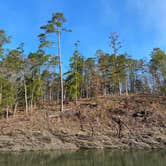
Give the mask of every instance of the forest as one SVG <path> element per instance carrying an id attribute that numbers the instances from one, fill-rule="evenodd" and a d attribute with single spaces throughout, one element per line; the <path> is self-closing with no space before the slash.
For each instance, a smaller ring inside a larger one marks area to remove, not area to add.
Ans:
<path id="1" fill-rule="evenodd" d="M 74 51 L 70 58 L 68 71 L 63 72 L 63 66 L 61 50 L 61 34 L 71 32 L 72 36 L 72 30 L 65 28 L 65 22 L 67 21 L 63 13 L 54 13 L 48 22 L 40 27 L 41 29 L 41 33 L 35 35 L 39 37 L 40 44 L 35 52 L 29 52 L 27 55 L 24 50 L 24 43 L 20 43 L 16 49 L 8 49 L 7 45 L 11 40 L 10 34 L 6 34 L 5 30 L 0 30 L 0 114 L 5 116 L 7 119 L 10 114 L 15 115 L 18 109 L 23 109 L 26 115 L 32 113 L 34 109 L 42 107 L 44 105 L 51 103 L 56 103 L 61 111 L 65 110 L 65 105 L 71 102 L 77 105 L 77 102 L 82 99 L 88 99 L 111 95 L 126 96 L 133 94 L 138 94 L 142 93 L 161 96 L 166 96 L 166 53 L 161 48 L 152 48 L 152 51 L 147 55 L 148 59 L 136 59 L 128 55 L 128 52 L 119 53 L 123 45 L 120 39 L 120 35 L 116 32 L 110 32 L 107 39 L 110 47 L 110 52 L 106 52 L 101 49 L 96 50 L 96 54 L 89 57 L 80 53 L 79 46 L 81 43 L 78 39 L 74 44 L 73 42 Z M 55 52 L 51 54 L 49 53 L 51 48 L 54 48 Z"/>

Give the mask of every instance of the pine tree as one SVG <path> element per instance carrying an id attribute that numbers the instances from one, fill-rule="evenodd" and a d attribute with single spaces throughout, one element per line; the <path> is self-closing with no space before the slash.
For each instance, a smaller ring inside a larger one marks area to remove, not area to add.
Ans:
<path id="1" fill-rule="evenodd" d="M 165 90 L 166 74 L 166 56 L 165 52 L 158 48 L 154 48 L 151 54 L 150 67 L 150 73 L 152 74 L 153 80 L 153 88 L 154 92 L 155 92 L 159 93 L 161 88 L 164 92 Z"/>
<path id="2" fill-rule="evenodd" d="M 122 44 L 119 40 L 119 34 L 115 32 L 113 33 L 111 33 L 109 37 L 110 42 L 110 46 L 113 50 L 113 54 L 112 57 L 114 58 L 112 58 L 114 65 L 114 70 L 113 68 L 114 72 L 114 76 L 115 75 L 114 79 L 116 79 L 117 84 L 117 88 L 116 88 L 120 95 L 121 95 L 120 80 L 119 72 L 117 71 L 119 67 L 118 65 L 118 61 L 117 57 L 118 55 L 118 51 L 121 49 L 122 45 Z"/>
<path id="3" fill-rule="evenodd" d="M 64 97 L 63 86 L 63 76 L 62 65 L 61 48 L 61 35 L 62 31 L 72 32 L 70 31 L 72 30 L 69 30 L 63 27 L 63 25 L 66 21 L 66 18 L 65 18 L 63 13 L 54 13 L 52 16 L 51 20 L 50 21 L 49 20 L 47 25 L 41 27 L 41 29 L 44 29 L 46 34 L 51 34 L 55 33 L 57 34 L 58 48 L 59 65 L 60 78 L 61 100 L 61 111 L 63 111 L 63 101 Z M 48 42 L 50 41 L 46 40 L 46 36 L 45 34 L 41 34 L 41 35 L 38 36 L 40 37 L 42 41 L 43 40 L 41 44 L 45 46 L 50 45 L 50 43 L 52 44 L 53 42 Z"/>
<path id="4" fill-rule="evenodd" d="M 81 89 L 81 85 L 83 80 L 83 74 L 82 76 L 83 70 L 83 65 L 84 61 L 82 56 L 80 54 L 77 49 L 77 48 L 76 46 L 76 50 L 75 50 L 73 55 L 70 59 L 70 71 L 67 72 L 66 75 L 67 73 L 66 83 L 68 91 L 69 98 L 72 100 L 75 100 L 76 105 L 77 103 L 78 97 L 82 94 L 80 93 Z"/>

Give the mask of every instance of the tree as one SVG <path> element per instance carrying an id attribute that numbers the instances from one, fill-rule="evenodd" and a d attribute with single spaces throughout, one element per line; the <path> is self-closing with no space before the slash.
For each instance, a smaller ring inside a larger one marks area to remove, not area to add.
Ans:
<path id="1" fill-rule="evenodd" d="M 34 104 L 35 106 L 38 101 L 39 103 L 41 96 L 42 98 L 43 92 L 44 91 L 42 91 L 44 83 L 42 79 L 41 78 L 41 69 L 48 61 L 50 56 L 49 55 L 45 55 L 45 52 L 41 50 L 38 50 L 38 51 L 34 53 L 30 53 L 27 60 L 28 60 L 29 66 L 30 67 L 29 70 L 30 70 L 28 78 L 28 87 L 29 97 L 30 109 L 32 113 L 33 108 Z"/>
<path id="2" fill-rule="evenodd" d="M 4 44 L 9 43 L 10 39 L 6 34 L 4 30 L 0 30 L 0 60 L 3 56 L 3 46 Z M 2 100 L 2 95 L 0 92 L 0 105 Z M 0 72 L 0 76 L 1 78 L 1 74 Z"/>
<path id="3" fill-rule="evenodd" d="M 111 33 L 109 37 L 110 42 L 110 46 L 113 50 L 113 58 L 112 58 L 113 60 L 115 71 L 114 71 L 115 73 L 113 74 L 117 75 L 115 77 L 117 80 L 118 88 L 120 96 L 121 94 L 120 79 L 120 77 L 118 71 L 115 70 L 119 67 L 118 64 L 117 60 L 118 52 L 120 49 L 121 47 L 122 49 L 122 44 L 119 40 L 119 36 L 118 33 L 114 32 L 115 33 Z"/>
<path id="4" fill-rule="evenodd" d="M 128 58 L 127 61 L 127 73 L 128 79 L 129 89 L 131 93 L 134 93 L 135 91 L 135 84 L 137 77 L 136 79 L 136 74 L 138 67 L 138 61 L 134 59 L 130 58 Z"/>
<path id="5" fill-rule="evenodd" d="M 103 95 L 106 95 L 109 90 L 108 89 L 110 84 L 110 80 L 108 76 L 109 75 L 110 63 L 110 58 L 109 54 L 105 53 L 103 53 L 105 52 L 101 50 L 97 50 L 96 53 L 98 61 L 97 64 L 97 68 L 99 69 L 97 69 L 99 73 L 101 82 L 100 85 L 101 83 L 101 88 Z"/>
<path id="6" fill-rule="evenodd" d="M 90 58 L 92 57 L 86 59 L 84 65 L 85 63 L 84 72 L 84 81 L 86 94 L 86 98 L 88 98 L 92 96 L 94 95 L 92 94 L 95 94 L 94 90 L 92 89 L 95 89 L 97 94 L 98 90 L 99 92 L 99 86 L 96 86 L 93 84 L 97 83 L 97 75 L 96 77 L 95 73 L 97 74 L 96 70 L 95 59 L 96 58 Z"/>
<path id="7" fill-rule="evenodd" d="M 0 30 L 0 57 L 2 57 L 3 51 L 3 45 L 10 42 L 10 37 L 7 36 L 4 30 Z"/>
<path id="8" fill-rule="evenodd" d="M 153 89 L 154 93 L 156 90 L 156 92 L 158 91 L 159 93 L 160 89 L 163 89 L 164 90 L 166 79 L 166 55 L 164 51 L 163 51 L 159 48 L 154 48 L 151 54 L 151 58 L 149 66 L 150 72 L 152 74 L 153 80 Z"/>
<path id="9" fill-rule="evenodd" d="M 75 43 L 76 48 L 73 55 L 70 59 L 70 71 L 69 71 L 65 74 L 67 74 L 66 82 L 68 89 L 69 97 L 71 100 L 75 100 L 76 105 L 77 103 L 78 97 L 80 96 L 80 92 L 81 88 L 80 87 L 83 80 L 83 74 L 82 76 L 83 70 L 83 65 L 84 61 L 83 58 L 78 51 L 78 42 Z"/>
<path id="10" fill-rule="evenodd" d="M 122 94 L 122 86 L 126 84 L 127 76 L 126 70 L 127 66 L 126 64 L 127 60 L 126 58 L 126 54 L 122 54 L 118 56 L 117 59 L 117 66 L 116 64 L 117 68 L 116 70 L 118 73 L 118 78 L 119 76 L 118 81 L 119 94 Z M 125 86 L 125 91 L 127 91 L 126 87 Z M 128 94 L 128 92 L 125 93 Z"/>
<path id="11" fill-rule="evenodd" d="M 1 76 L 1 82 L 2 100 L 2 105 L 6 107 L 7 112 L 10 110 L 8 109 L 13 107 L 14 104 L 14 114 L 15 114 L 19 100 L 20 86 L 20 74 L 22 61 L 21 60 L 20 51 L 17 49 L 13 49 L 15 50 L 10 50 L 7 56 L 4 57 L 3 60 L 2 64 L 1 69 L 3 72 L 3 73 Z M 7 117 L 8 117 L 8 113 L 7 113 Z"/>
<path id="12" fill-rule="evenodd" d="M 69 30 L 63 27 L 63 25 L 66 21 L 66 18 L 65 18 L 63 13 L 54 13 L 52 16 L 51 20 L 50 21 L 49 20 L 47 25 L 41 27 L 41 29 L 44 29 L 46 34 L 51 34 L 55 33 L 57 34 L 58 46 L 58 50 L 59 64 L 60 78 L 61 100 L 61 111 L 63 111 L 63 101 L 64 97 L 63 86 L 63 79 L 62 64 L 61 47 L 61 35 L 62 31 L 72 32 L 70 31 L 72 30 Z M 38 36 L 40 37 L 42 42 L 40 46 L 40 47 L 43 46 L 47 46 L 53 43 L 51 41 L 50 43 L 47 39 L 46 41 L 46 36 L 45 34 L 42 34 Z"/>

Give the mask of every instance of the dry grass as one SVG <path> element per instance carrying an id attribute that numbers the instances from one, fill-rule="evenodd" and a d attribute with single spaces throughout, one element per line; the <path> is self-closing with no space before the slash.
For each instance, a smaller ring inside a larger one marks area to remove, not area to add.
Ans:
<path id="1" fill-rule="evenodd" d="M 119 126 L 116 121 L 118 117 L 124 124 L 123 126 L 123 132 L 128 134 L 132 131 L 136 133 L 139 129 L 140 131 L 147 130 L 154 127 L 164 127 L 166 123 L 166 98 L 162 97 L 146 95 L 132 95 L 127 97 L 125 96 L 113 96 L 101 97 L 96 99 L 90 100 L 83 100 L 79 101 L 77 105 L 70 103 L 66 106 L 66 111 L 62 112 L 57 112 L 58 108 L 55 104 L 46 106 L 40 110 L 35 110 L 32 115 L 26 116 L 22 114 L 18 114 L 15 118 L 11 117 L 7 120 L 3 119 L 0 120 L 0 134 L 13 134 L 21 130 L 27 132 L 48 130 L 54 133 L 60 132 L 74 134 L 81 132 L 79 131 L 96 132 L 107 132 L 110 134 L 116 134 Z M 143 111 L 147 111 L 145 116 L 139 117 Z"/>

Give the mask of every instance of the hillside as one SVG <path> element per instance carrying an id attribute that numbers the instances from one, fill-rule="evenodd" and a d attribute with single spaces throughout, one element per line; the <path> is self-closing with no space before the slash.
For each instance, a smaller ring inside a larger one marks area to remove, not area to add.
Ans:
<path id="1" fill-rule="evenodd" d="M 146 148 L 166 148 L 166 97 L 162 97 L 140 94 L 141 95 L 119 96 L 110 96 L 89 100 L 80 100 L 76 107 L 72 102 L 65 106 L 65 112 L 59 112 L 55 104 L 42 106 L 44 108 L 36 109 L 31 115 L 25 116 L 20 110 L 15 117 L 10 116 L 8 120 L 1 118 L 0 123 L 0 151 L 11 151 L 34 150 L 45 150 L 68 149 L 91 148 L 115 148 L 122 149 L 135 148 L 139 149 Z"/>

